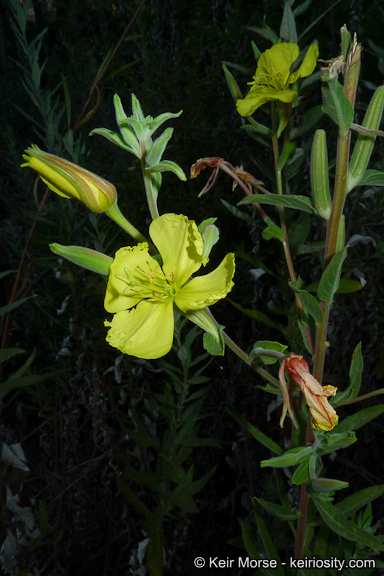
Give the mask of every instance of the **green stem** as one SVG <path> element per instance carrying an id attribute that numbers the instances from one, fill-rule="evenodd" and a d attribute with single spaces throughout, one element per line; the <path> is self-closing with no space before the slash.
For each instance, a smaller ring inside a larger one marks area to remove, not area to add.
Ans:
<path id="1" fill-rule="evenodd" d="M 144 184 L 147 198 L 147 201 L 152 220 L 156 219 L 159 215 L 157 204 L 157 193 L 154 191 L 153 186 L 152 178 L 155 178 L 155 173 L 150 174 L 146 173 L 145 162 L 145 153 L 142 159 L 142 168 Z"/>
<path id="2" fill-rule="evenodd" d="M 133 238 L 138 242 L 147 242 L 147 239 L 127 220 L 121 212 L 116 202 L 109 210 L 104 213 L 111 218 L 115 222 Z"/>

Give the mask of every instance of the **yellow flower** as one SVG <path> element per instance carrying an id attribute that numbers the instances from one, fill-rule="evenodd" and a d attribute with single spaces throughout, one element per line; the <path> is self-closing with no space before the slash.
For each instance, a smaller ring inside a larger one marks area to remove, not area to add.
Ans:
<path id="1" fill-rule="evenodd" d="M 35 170 L 43 181 L 52 191 L 61 196 L 67 198 L 74 198 L 81 201 L 87 208 L 95 212 L 106 212 L 115 204 L 117 197 L 117 193 L 115 187 L 111 183 L 97 175 L 68 161 L 56 156 L 40 150 L 36 145 L 27 149 L 26 154 L 22 156 L 26 161 L 21 167 L 29 167 Z"/>
<path id="2" fill-rule="evenodd" d="M 225 297 L 232 288 L 235 267 L 233 254 L 228 254 L 214 271 L 206 275 L 190 279 L 208 259 L 203 257 L 204 243 L 195 223 L 183 215 L 165 214 L 153 220 L 148 231 L 162 258 L 162 265 L 148 254 L 148 243 L 140 243 L 136 246 L 122 248 L 116 254 L 111 266 L 105 301 L 105 310 L 115 314 L 111 322 L 106 321 L 105 325 L 110 327 L 106 338 L 110 345 L 127 354 L 146 359 L 156 359 L 168 353 L 172 346 L 174 326 L 174 308 L 188 317 L 188 311 L 193 316 L 195 312 L 213 304 Z"/>
<path id="3" fill-rule="evenodd" d="M 298 385 L 304 396 L 311 413 L 313 421 L 313 426 L 321 430 L 328 431 L 332 430 L 338 423 L 338 417 L 335 410 L 328 402 L 328 398 L 336 394 L 337 388 L 329 385 L 324 387 L 310 374 L 308 363 L 300 356 L 291 353 L 291 357 L 284 360 L 280 369 L 280 382 L 282 387 L 284 398 L 284 404 L 282 417 L 280 423 L 283 424 L 287 408 L 296 426 L 297 423 L 295 419 L 286 387 L 284 372 L 288 371 L 291 382 Z"/>
<path id="4" fill-rule="evenodd" d="M 253 82 L 250 82 L 251 87 L 248 93 L 244 99 L 239 99 L 236 104 L 238 113 L 243 116 L 250 116 L 261 106 L 270 101 L 276 101 L 279 110 L 280 118 L 280 123 L 282 123 L 281 117 L 284 113 L 285 105 L 291 105 L 298 97 L 298 93 L 290 88 L 290 85 L 294 83 L 297 79 L 309 76 L 314 71 L 319 53 L 318 46 L 314 44 L 310 45 L 301 65 L 295 72 L 291 73 L 291 67 L 297 59 L 299 55 L 299 48 L 297 44 L 291 43 L 279 43 L 262 53 L 258 61 L 256 72 L 253 78 Z"/>

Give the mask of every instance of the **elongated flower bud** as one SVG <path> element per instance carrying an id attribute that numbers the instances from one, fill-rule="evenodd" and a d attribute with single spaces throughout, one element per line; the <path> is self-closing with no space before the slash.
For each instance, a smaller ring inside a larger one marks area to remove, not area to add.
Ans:
<path id="1" fill-rule="evenodd" d="M 358 186 L 363 177 L 368 165 L 371 155 L 376 137 L 375 135 L 360 133 L 357 139 L 348 168 L 347 192 L 350 192 L 354 187 Z M 362 126 L 369 130 L 377 130 L 380 125 L 384 104 L 384 86 L 380 86 L 375 92 L 372 98 L 365 115 Z"/>
<path id="2" fill-rule="evenodd" d="M 100 213 L 108 211 L 115 203 L 117 198 L 117 193 L 115 187 L 111 183 L 97 175 L 68 161 L 56 156 L 40 150 L 36 145 L 27 149 L 23 157 L 26 161 L 21 167 L 29 167 L 35 170 L 46 185 L 57 194 L 68 199 L 75 198 L 81 201 L 86 207 L 92 211 Z"/>
<path id="3" fill-rule="evenodd" d="M 331 199 L 329 183 L 328 160 L 326 138 L 326 134 L 324 130 L 316 130 L 312 146 L 311 161 L 311 184 L 315 207 L 319 215 L 326 220 L 328 220 L 330 216 L 332 203 Z"/>

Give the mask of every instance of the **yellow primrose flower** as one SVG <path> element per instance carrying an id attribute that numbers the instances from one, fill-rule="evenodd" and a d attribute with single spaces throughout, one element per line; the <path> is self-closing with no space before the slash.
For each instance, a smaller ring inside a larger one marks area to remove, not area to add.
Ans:
<path id="1" fill-rule="evenodd" d="M 249 92 L 244 99 L 237 100 L 237 109 L 240 115 L 245 116 L 250 116 L 261 106 L 266 103 L 273 100 L 277 101 L 278 107 L 280 103 L 291 104 L 297 99 L 298 95 L 296 91 L 290 89 L 290 85 L 294 83 L 297 79 L 309 76 L 314 71 L 319 53 L 318 46 L 314 44 L 310 45 L 301 65 L 295 72 L 291 73 L 291 67 L 297 59 L 299 55 L 299 48 L 297 44 L 291 43 L 279 43 L 262 53 L 258 61 L 256 72 L 253 78 L 253 82 L 250 82 L 251 87 Z"/>
<path id="2" fill-rule="evenodd" d="M 52 191 L 61 196 L 67 198 L 74 198 L 82 202 L 88 209 L 99 213 L 108 211 L 115 203 L 117 198 L 117 193 L 114 185 L 97 175 L 91 172 L 57 156 L 40 150 L 36 145 L 27 149 L 26 154 L 22 156 L 26 161 L 21 167 L 29 167 L 35 170 L 43 181 Z"/>
<path id="3" fill-rule="evenodd" d="M 193 274 L 209 261 L 203 257 L 204 243 L 195 223 L 185 216 L 170 213 L 160 216 L 151 223 L 149 233 L 162 258 L 162 265 L 149 255 L 147 242 L 143 242 L 133 247 L 126 247 L 119 250 L 110 266 L 110 274 L 105 299 L 105 310 L 115 314 L 111 322 L 106 321 L 105 325 L 110 327 L 106 338 L 110 345 L 127 354 L 146 359 L 156 359 L 168 353 L 172 346 L 174 327 L 174 308 L 185 315 L 209 306 L 224 298 L 233 286 L 233 277 L 235 268 L 234 254 L 228 254 L 214 271 L 206 275 L 190 279 Z"/>

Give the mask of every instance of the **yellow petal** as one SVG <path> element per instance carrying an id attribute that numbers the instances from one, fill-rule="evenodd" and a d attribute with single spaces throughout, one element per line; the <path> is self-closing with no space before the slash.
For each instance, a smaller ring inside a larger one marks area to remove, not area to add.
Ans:
<path id="1" fill-rule="evenodd" d="M 306 54 L 300 67 L 294 73 L 290 75 L 289 80 L 290 84 L 294 83 L 298 78 L 303 78 L 311 75 L 316 67 L 317 61 L 319 54 L 319 49 L 317 45 L 311 44 Z"/>
<path id="2" fill-rule="evenodd" d="M 150 226 L 149 231 L 151 238 L 161 254 L 163 261 L 163 270 L 169 282 L 173 276 L 178 289 L 188 280 L 190 276 L 200 268 L 203 262 L 203 256 L 204 244 L 201 236 L 194 221 L 190 221 L 186 216 L 173 214 L 172 213 L 163 215 L 153 221 Z"/>
<path id="3" fill-rule="evenodd" d="M 158 263 L 148 254 L 148 243 L 139 243 L 137 246 L 120 248 L 116 254 L 114 259 L 110 267 L 110 272 L 104 304 L 106 310 L 113 313 L 128 309 L 134 306 L 143 299 L 151 299 L 157 302 L 160 294 L 166 292 L 167 284 L 164 275 Z"/>
<path id="4" fill-rule="evenodd" d="M 198 310 L 214 304 L 220 299 L 225 298 L 232 288 L 234 284 L 232 280 L 235 270 L 234 254 L 231 253 L 226 256 L 218 267 L 212 272 L 206 275 L 194 278 L 184 286 L 181 289 L 176 295 L 175 302 L 179 309 L 186 313 L 189 310 Z"/>
<path id="5" fill-rule="evenodd" d="M 276 45 L 262 53 L 258 61 L 255 77 L 256 83 L 268 84 L 273 83 L 273 84 L 278 83 L 275 87 L 281 89 L 287 86 L 291 67 L 299 55 L 299 48 L 297 44 L 291 43 L 281 43 Z"/>
<path id="6" fill-rule="evenodd" d="M 144 359 L 156 359 L 168 353 L 172 347 L 174 326 L 173 306 L 171 301 L 161 302 L 160 303 L 144 300 L 138 304 L 136 308 L 119 312 L 115 314 L 111 322 L 106 321 L 105 325 L 110 327 L 106 339 L 109 344 L 124 353 Z"/>

